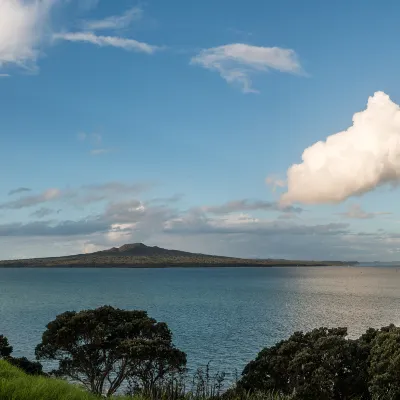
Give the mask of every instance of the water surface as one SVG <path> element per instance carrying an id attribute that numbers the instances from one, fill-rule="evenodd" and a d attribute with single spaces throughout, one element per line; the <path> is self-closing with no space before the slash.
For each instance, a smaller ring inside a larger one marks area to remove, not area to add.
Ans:
<path id="1" fill-rule="evenodd" d="M 288 336 L 295 330 L 306 330 L 321 326 L 347 326 L 351 336 L 357 336 L 370 327 L 380 327 L 391 323 L 400 324 L 400 273 L 397 268 L 349 267 L 309 267 L 286 268 L 241 268 L 99 269 L 0 269 L 0 332 L 6 335 L 14 347 L 16 356 L 33 357 L 34 347 L 39 341 L 47 323 L 63 311 L 97 307 L 106 304 L 127 309 L 145 309 L 151 316 L 168 323 L 174 335 L 174 343 L 188 354 L 189 365 L 193 368 L 211 361 L 214 368 L 232 371 L 236 368 L 240 371 L 246 363 L 255 357 L 260 349 Z"/>

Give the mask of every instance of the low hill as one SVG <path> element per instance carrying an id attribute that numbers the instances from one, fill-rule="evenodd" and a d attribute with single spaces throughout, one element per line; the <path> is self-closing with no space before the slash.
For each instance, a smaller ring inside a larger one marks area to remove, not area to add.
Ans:
<path id="1" fill-rule="evenodd" d="M 317 266 L 344 265 L 355 264 L 355 262 L 323 261 L 306 261 L 274 259 L 246 259 L 200 254 L 162 248 L 155 246 L 153 247 L 147 246 L 142 243 L 125 244 L 118 248 L 113 248 L 88 254 L 81 254 L 69 256 L 45 258 L 0 261 L 0 267 L 74 267 L 135 268 L 194 267 L 234 267 L 257 266 Z"/>

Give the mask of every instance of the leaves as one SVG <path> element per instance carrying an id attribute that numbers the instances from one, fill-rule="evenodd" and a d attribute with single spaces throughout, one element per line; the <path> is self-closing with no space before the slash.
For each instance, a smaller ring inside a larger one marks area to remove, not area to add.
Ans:
<path id="1" fill-rule="evenodd" d="M 152 385 L 169 373 L 183 368 L 186 364 L 186 355 L 174 347 L 172 343 L 172 334 L 165 323 L 160 323 L 149 317 L 145 311 L 128 311 L 114 308 L 110 306 L 105 306 L 92 310 L 85 310 L 78 312 L 66 312 L 57 316 L 55 320 L 49 323 L 42 337 L 42 341 L 36 348 L 35 352 L 38 359 L 59 360 L 59 369 L 53 372 L 57 376 L 70 378 L 81 383 L 92 392 L 100 395 L 105 393 L 109 396 L 116 392 L 123 382 L 128 379 L 134 379 L 139 382 L 141 386 Z"/>
<path id="2" fill-rule="evenodd" d="M 307 333 L 295 332 L 290 338 L 260 352 L 257 358 L 245 367 L 239 386 L 246 390 L 267 392 L 276 391 L 288 395 L 292 395 L 294 399 L 321 400 L 347 399 L 353 396 L 368 393 L 366 382 L 367 358 L 368 354 L 359 349 L 356 341 L 346 339 L 347 333 L 347 328 L 337 328 L 331 329 L 319 328 Z"/>
<path id="3" fill-rule="evenodd" d="M 11 354 L 13 350 L 13 347 L 9 345 L 8 339 L 5 336 L 1 335 L 0 336 L 0 358 L 2 358 L 9 357 Z"/>

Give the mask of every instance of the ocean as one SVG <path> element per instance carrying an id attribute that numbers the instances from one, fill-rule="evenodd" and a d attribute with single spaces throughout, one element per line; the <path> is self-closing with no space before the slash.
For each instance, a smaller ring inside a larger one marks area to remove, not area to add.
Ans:
<path id="1" fill-rule="evenodd" d="M 168 324 L 174 335 L 174 343 L 187 353 L 190 370 L 209 363 L 214 371 L 222 370 L 230 374 L 241 371 L 248 361 L 253 360 L 261 349 L 287 337 L 297 330 L 307 330 L 322 326 L 333 327 L 348 326 L 350 338 L 361 334 L 369 327 L 381 327 L 391 323 L 400 324 L 400 273 L 396 267 L 358 267 L 238 268 L 105 269 L 0 269 L 0 334 L 6 335 L 14 348 L 14 355 L 34 358 L 34 347 L 39 343 L 46 324 L 64 311 L 94 308 L 105 304 L 126 309 L 142 309 L 148 311 L 149 315 Z"/>

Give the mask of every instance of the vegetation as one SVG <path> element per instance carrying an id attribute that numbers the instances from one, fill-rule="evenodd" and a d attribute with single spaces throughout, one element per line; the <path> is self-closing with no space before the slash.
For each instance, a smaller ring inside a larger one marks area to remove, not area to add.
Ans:
<path id="1" fill-rule="evenodd" d="M 357 262 L 323 261 L 310 261 L 262 259 L 246 259 L 198 254 L 174 250 L 163 249 L 156 246 L 152 247 L 146 246 L 141 243 L 137 243 L 88 254 L 84 254 L 62 257 L 44 258 L 21 260 L 14 260 L 0 261 L 0 267 L 103 267 L 107 268 L 118 267 L 146 267 L 150 268 L 179 267 L 235 267 L 258 266 L 318 266 L 341 265 L 355 264 Z"/>
<path id="2" fill-rule="evenodd" d="M 8 363 L 13 365 L 24 371 L 26 373 L 32 375 L 44 375 L 43 371 L 42 366 L 39 362 L 34 362 L 29 360 L 25 357 L 17 358 L 11 356 L 13 349 L 13 347 L 9 345 L 8 339 L 2 335 L 0 335 L 0 359 L 6 360 Z"/>
<path id="3" fill-rule="evenodd" d="M 36 358 L 58 362 L 58 368 L 47 376 L 43 376 L 41 366 L 35 370 L 32 366 L 39 363 L 12 361 L 12 348 L 4 336 L 0 336 L 0 388 L 0 399 L 8 400 L 85 399 L 90 400 L 102 395 L 112 398 L 123 389 L 127 398 L 139 400 L 351 400 L 400 400 L 400 328 L 392 325 L 378 329 L 369 329 L 357 339 L 347 339 L 347 328 L 318 328 L 306 333 L 296 332 L 287 339 L 262 350 L 254 360 L 248 363 L 234 385 L 226 391 L 224 373 L 211 374 L 209 367 L 196 373 L 191 381 L 186 377 L 186 355 L 172 344 L 172 335 L 166 324 L 155 321 L 143 311 L 127 311 L 104 306 L 97 309 L 63 313 L 47 325 L 40 344 L 36 348 Z M 67 379 L 70 383 L 57 379 L 61 377 Z"/>
<path id="4" fill-rule="evenodd" d="M 86 310 L 78 312 L 66 312 L 57 316 L 55 320 L 49 323 L 40 343 L 36 348 L 35 352 L 38 359 L 59 361 L 59 368 L 51 373 L 56 376 L 69 378 L 80 383 L 94 394 L 111 396 L 120 388 L 121 384 L 128 381 L 137 390 L 150 391 L 166 378 L 172 374 L 182 373 L 186 364 L 186 354 L 175 348 L 172 343 L 172 334 L 165 323 L 158 323 L 147 315 L 146 311 L 126 311 L 107 306 L 91 310 Z"/>
<path id="5" fill-rule="evenodd" d="M 0 400 L 99 400 L 99 397 L 85 390 L 78 386 L 59 379 L 26 375 L 25 373 L 5 361 L 0 360 Z M 199 387 L 196 394 L 192 393 L 172 393 L 167 390 L 160 391 L 152 394 L 136 394 L 132 396 L 119 396 L 110 398 L 110 400 L 204 400 L 211 397 L 204 397 L 212 388 L 203 387 L 204 391 Z M 275 394 L 258 394 L 240 396 L 233 395 L 229 400 L 285 400 L 285 397 Z"/>

